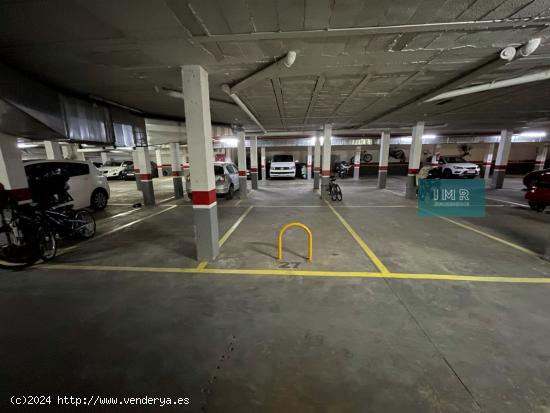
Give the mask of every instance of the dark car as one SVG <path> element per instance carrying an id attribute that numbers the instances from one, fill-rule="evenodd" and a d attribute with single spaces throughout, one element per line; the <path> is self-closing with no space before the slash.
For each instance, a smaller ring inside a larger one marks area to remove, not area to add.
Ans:
<path id="1" fill-rule="evenodd" d="M 132 165 L 127 166 L 125 170 L 122 173 L 122 179 L 127 181 L 136 179 L 135 174 L 133 167 L 133 163 Z M 151 161 L 151 166 L 152 174 L 153 178 L 157 178 L 159 176 L 158 173 L 157 165 L 156 163 Z"/>
<path id="2" fill-rule="evenodd" d="M 548 172 L 541 174 L 531 188 L 528 191 L 525 196 L 531 209 L 539 212 L 543 212 L 546 207 L 550 206 L 550 170 L 547 170 Z"/>
<path id="3" fill-rule="evenodd" d="M 547 173 L 550 173 L 550 168 L 546 169 L 544 169 L 530 172 L 525 175 L 523 179 L 523 183 L 527 189 L 531 189 L 535 184 L 541 177 L 543 175 Z"/>

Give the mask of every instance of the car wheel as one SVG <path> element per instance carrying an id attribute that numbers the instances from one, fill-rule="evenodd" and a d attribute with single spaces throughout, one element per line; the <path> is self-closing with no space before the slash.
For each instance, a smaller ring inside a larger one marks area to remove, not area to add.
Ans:
<path id="1" fill-rule="evenodd" d="M 532 201 L 529 201 L 529 205 L 531 209 L 537 212 L 543 212 L 546 207 L 544 204 Z"/>
<path id="2" fill-rule="evenodd" d="M 118 177 L 119 180 L 124 180 L 124 176 L 122 172 L 119 172 Z"/>
<path id="3" fill-rule="evenodd" d="M 231 184 L 227 193 L 225 196 L 226 199 L 229 200 L 233 199 L 234 195 L 234 188 L 233 184 Z"/>
<path id="4" fill-rule="evenodd" d="M 452 178 L 453 175 L 451 170 L 449 169 L 445 169 L 443 172 L 443 176 L 445 179 L 449 179 Z"/>
<path id="5" fill-rule="evenodd" d="M 97 189 L 92 193 L 90 207 L 94 210 L 100 210 L 104 209 L 107 205 L 108 197 L 107 192 L 103 189 Z"/>

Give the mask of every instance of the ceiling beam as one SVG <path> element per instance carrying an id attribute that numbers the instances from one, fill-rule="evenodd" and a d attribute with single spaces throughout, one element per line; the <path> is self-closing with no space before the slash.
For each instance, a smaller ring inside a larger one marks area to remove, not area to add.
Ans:
<path id="1" fill-rule="evenodd" d="M 531 18 L 489 20 L 434 23 L 381 26 L 374 26 L 351 28 L 325 29 L 292 31 L 260 32 L 237 34 L 226 34 L 199 36 L 192 36 L 201 43 L 216 42 L 231 42 L 265 40 L 272 40 L 341 37 L 394 34 L 413 33 L 446 32 L 461 32 L 491 30 L 504 30 L 537 27 L 543 28 L 550 26 L 550 18 L 529 17 Z"/>
<path id="2" fill-rule="evenodd" d="M 310 117 L 311 112 L 316 103 L 318 96 L 324 85 L 326 79 L 324 75 L 320 75 L 317 79 L 314 89 L 312 93 L 306 114 L 304 118 L 303 123 L 305 125 L 307 121 Z"/>
<path id="3" fill-rule="evenodd" d="M 285 114 L 284 109 L 284 103 L 282 93 L 282 88 L 279 77 L 272 77 L 271 81 L 273 89 L 275 95 L 278 108 L 280 120 L 282 125 L 285 130 L 287 129 Z"/>

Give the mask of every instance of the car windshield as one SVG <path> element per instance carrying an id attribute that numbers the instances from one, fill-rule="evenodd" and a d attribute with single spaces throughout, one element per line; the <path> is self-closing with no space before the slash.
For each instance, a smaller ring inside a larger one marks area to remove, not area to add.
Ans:
<path id="1" fill-rule="evenodd" d="M 273 162 L 293 162 L 293 156 L 291 155 L 275 155 L 273 158 Z"/>
<path id="2" fill-rule="evenodd" d="M 214 168 L 215 175 L 223 175 L 224 173 L 223 167 L 219 165 L 215 165 Z"/>
<path id="3" fill-rule="evenodd" d="M 444 158 L 447 163 L 463 163 L 467 162 L 467 161 L 460 157 L 446 157 Z"/>

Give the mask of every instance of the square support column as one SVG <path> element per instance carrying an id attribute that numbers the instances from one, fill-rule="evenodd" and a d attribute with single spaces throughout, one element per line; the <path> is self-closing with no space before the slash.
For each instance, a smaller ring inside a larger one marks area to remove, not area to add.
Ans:
<path id="1" fill-rule="evenodd" d="M 416 199 L 416 175 L 419 170 L 422 151 L 422 140 L 424 129 L 424 122 L 419 122 L 413 127 L 412 132 L 411 150 L 409 156 L 409 162 L 407 179 L 406 184 L 406 197 L 410 199 Z"/>
<path id="2" fill-rule="evenodd" d="M 158 177 L 162 177 L 163 175 L 163 171 L 162 154 L 161 149 L 157 149 L 155 150 L 157 169 Z"/>
<path id="3" fill-rule="evenodd" d="M 31 194 L 21 156 L 21 152 L 17 146 L 17 137 L 6 135 L 0 133 L 0 182 L 8 192 L 11 198 L 15 200 L 18 204 L 22 204 L 31 202 Z"/>
<path id="4" fill-rule="evenodd" d="M 313 185 L 314 190 L 315 190 L 319 189 L 320 173 L 321 150 L 320 142 L 320 138 L 318 135 L 315 139 L 314 155 L 313 159 L 314 165 L 313 173 L 314 179 L 314 187 Z"/>
<path id="5" fill-rule="evenodd" d="M 496 189 L 500 189 L 502 188 L 509 157 L 513 132 L 509 130 L 502 130 L 500 140 L 498 145 L 497 152 L 492 180 L 493 187 Z"/>
<path id="6" fill-rule="evenodd" d="M 353 179 L 355 180 L 359 180 L 360 172 L 361 152 L 361 147 L 357 145 L 354 158 L 353 175 Z"/>
<path id="7" fill-rule="evenodd" d="M 381 133 L 380 144 L 380 151 L 378 171 L 378 188 L 382 189 L 386 188 L 386 183 L 387 179 L 389 158 L 390 138 L 390 131 L 385 131 Z"/>
<path id="8" fill-rule="evenodd" d="M 439 160 L 441 149 L 441 145 L 437 144 L 438 145 L 434 145 L 433 153 L 431 159 L 431 164 L 432 168 L 437 168 L 439 165 Z"/>
<path id="9" fill-rule="evenodd" d="M 537 153 L 534 170 L 539 170 L 544 169 L 544 167 L 547 157 L 549 149 L 550 144 L 546 143 L 537 148 Z"/>
<path id="10" fill-rule="evenodd" d="M 490 144 L 489 144 L 486 152 L 484 156 L 483 163 L 484 170 L 483 171 L 483 176 L 486 181 L 490 179 L 490 173 L 493 160 L 494 148 L 494 144 L 492 143 Z"/>
<path id="11" fill-rule="evenodd" d="M 102 164 L 104 165 L 109 161 L 108 157 L 108 153 L 106 152 L 101 152 L 101 155 L 100 153 Z"/>
<path id="12" fill-rule="evenodd" d="M 215 182 L 213 159 L 212 128 L 210 112 L 208 74 L 201 66 L 196 65 L 182 66 L 182 77 L 187 135 L 190 172 L 194 218 L 195 236 L 198 260 L 208 260 L 213 259 L 219 254 L 219 236 Z"/>
<path id="13" fill-rule="evenodd" d="M 265 147 L 261 147 L 260 149 L 261 153 L 261 169 L 262 179 L 263 181 L 267 180 L 266 167 L 266 149 Z"/>
<path id="14" fill-rule="evenodd" d="M 139 166 L 139 162 L 137 149 L 132 150 L 133 167 L 134 175 L 136 183 L 136 187 L 138 191 L 141 191 L 141 181 L 139 173 L 140 173 Z"/>
<path id="15" fill-rule="evenodd" d="M 63 156 L 61 148 L 59 142 L 51 141 L 44 141 L 45 148 L 46 154 L 46 158 L 49 160 L 62 160 Z"/>
<path id="16" fill-rule="evenodd" d="M 332 124 L 324 124 L 324 135 L 323 148 L 322 163 L 321 176 L 322 174 L 321 187 L 321 199 L 330 199 L 330 195 L 328 193 L 328 189 L 330 176 L 331 166 L 331 146 L 332 128 Z"/>
<path id="17" fill-rule="evenodd" d="M 246 152 L 245 131 L 237 131 L 238 143 L 238 159 L 239 181 L 239 196 L 241 200 L 247 199 L 248 195 L 247 193 L 246 160 Z"/>
<path id="18" fill-rule="evenodd" d="M 307 158 L 306 162 L 307 174 L 307 178 L 308 180 L 311 179 L 312 175 L 312 146 L 308 146 L 307 149 Z"/>
<path id="19" fill-rule="evenodd" d="M 175 198 L 184 198 L 184 189 L 182 179 L 182 164 L 181 159 L 180 148 L 179 143 L 170 143 L 171 168 L 174 190 L 174 194 Z"/>
<path id="20" fill-rule="evenodd" d="M 143 197 L 144 205 L 151 206 L 155 205 L 155 197 L 153 183 L 152 179 L 153 179 L 152 169 L 149 150 L 148 147 L 137 147 L 136 149 L 138 162 L 140 183 Z"/>
<path id="21" fill-rule="evenodd" d="M 258 156 L 257 141 L 257 137 L 255 136 L 250 138 L 250 168 L 251 177 L 252 189 L 258 189 L 258 166 L 257 162 Z"/>

